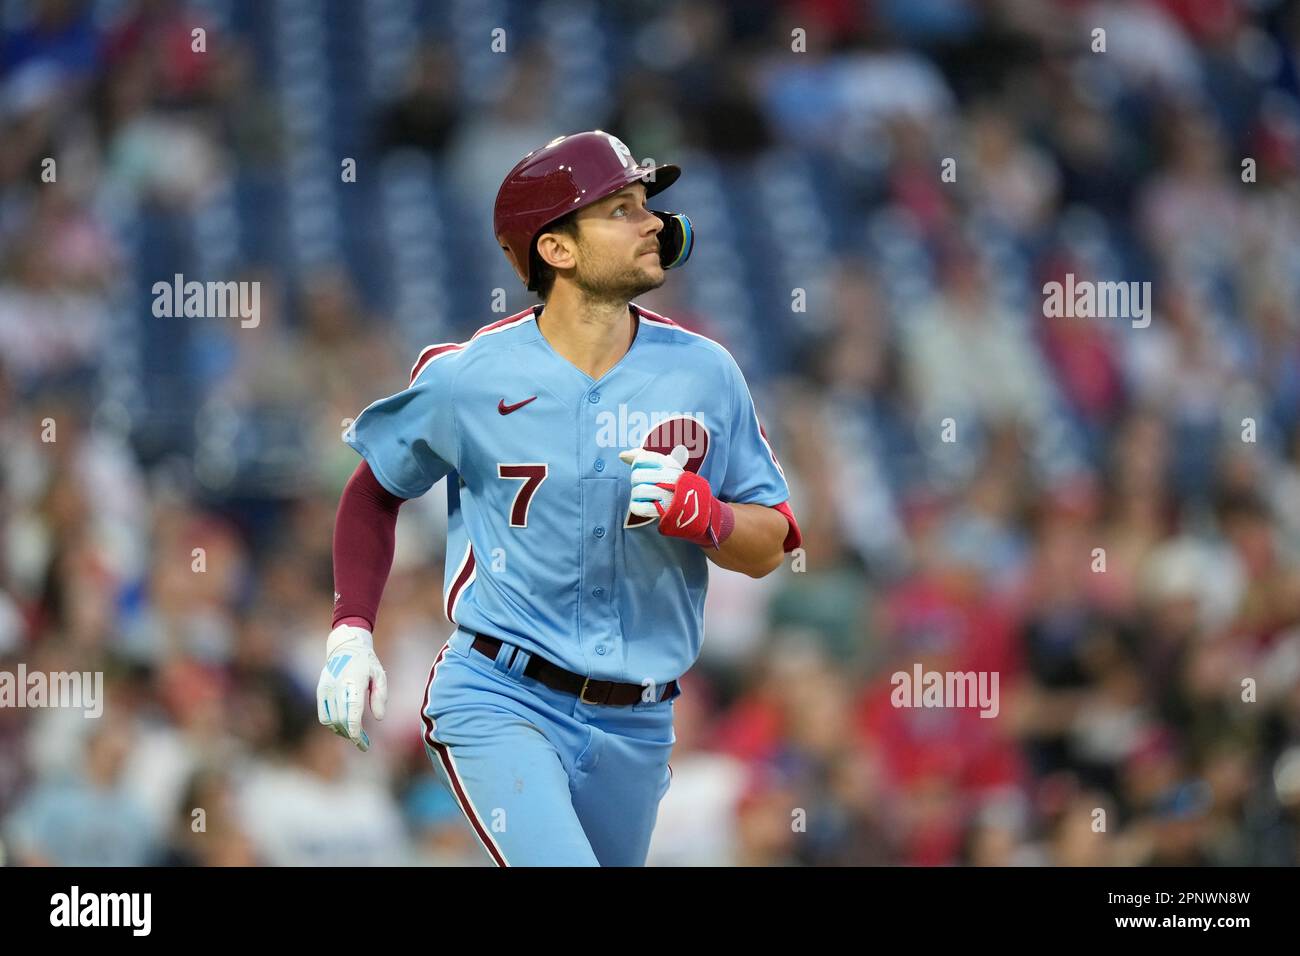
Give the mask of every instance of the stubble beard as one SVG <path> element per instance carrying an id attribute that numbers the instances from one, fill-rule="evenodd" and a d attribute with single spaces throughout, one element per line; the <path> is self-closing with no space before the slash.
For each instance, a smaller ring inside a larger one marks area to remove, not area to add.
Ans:
<path id="1" fill-rule="evenodd" d="M 666 279 L 666 272 L 662 271 L 657 278 L 644 268 L 636 264 L 611 273 L 604 269 L 595 269 L 588 275 L 577 274 L 574 281 L 584 297 L 593 302 L 623 304 L 663 285 Z"/>

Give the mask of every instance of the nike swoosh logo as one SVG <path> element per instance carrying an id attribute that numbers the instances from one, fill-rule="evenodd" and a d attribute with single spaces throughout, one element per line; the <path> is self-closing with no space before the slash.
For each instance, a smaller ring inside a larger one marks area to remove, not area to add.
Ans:
<path id="1" fill-rule="evenodd" d="M 686 518 L 684 514 L 680 515 L 676 523 L 676 527 L 682 527 L 686 524 L 693 522 L 698 515 L 699 509 L 699 503 L 697 494 L 694 489 L 689 489 L 686 498 L 683 502 L 683 506 L 693 500 L 694 510 L 690 517 Z"/>
<path id="2" fill-rule="evenodd" d="M 502 416 L 507 415 L 513 412 L 535 400 L 537 397 L 536 395 L 527 399 L 507 406 L 502 398 L 498 405 L 498 411 Z"/>

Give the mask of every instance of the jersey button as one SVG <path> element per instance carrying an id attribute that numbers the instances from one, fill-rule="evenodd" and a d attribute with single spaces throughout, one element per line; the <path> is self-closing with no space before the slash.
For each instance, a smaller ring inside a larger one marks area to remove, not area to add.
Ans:
<path id="1" fill-rule="evenodd" d="M 588 397 L 588 401 L 593 404 L 599 403 L 601 397 L 599 391 L 591 391 Z"/>
<path id="2" fill-rule="evenodd" d="M 603 656 L 606 652 L 606 647 L 602 645 L 596 648 L 596 654 Z"/>
<path id="3" fill-rule="evenodd" d="M 593 464 L 594 470 L 598 472 L 602 472 L 604 470 L 605 466 L 603 459 L 596 459 Z"/>
<path id="4" fill-rule="evenodd" d="M 598 586 L 592 589 L 592 596 L 599 598 L 603 596 L 604 592 L 603 587 Z"/>
<path id="5" fill-rule="evenodd" d="M 596 526 L 593 531 L 594 536 L 597 538 L 602 538 L 605 534 L 605 530 L 604 526 Z"/>

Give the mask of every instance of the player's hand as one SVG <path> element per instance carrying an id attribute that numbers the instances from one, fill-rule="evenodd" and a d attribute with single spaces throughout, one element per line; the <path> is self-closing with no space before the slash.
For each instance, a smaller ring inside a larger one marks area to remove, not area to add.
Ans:
<path id="1" fill-rule="evenodd" d="M 657 520 L 660 534 L 684 539 L 705 547 L 719 548 L 734 526 L 734 515 L 730 506 L 716 499 L 707 481 L 696 473 L 684 469 L 689 455 L 684 445 L 676 445 L 669 456 L 644 449 L 628 450 L 620 453 L 620 459 L 632 467 L 631 513 L 643 517 Z"/>
<path id="2" fill-rule="evenodd" d="M 360 627 L 340 625 L 329 634 L 326 647 L 326 664 L 322 671 L 317 690 L 318 720 L 336 733 L 351 740 L 364 752 L 370 749 L 370 738 L 362 728 L 362 718 L 367 699 L 374 717 L 382 720 L 385 716 L 387 696 L 386 675 L 373 649 L 373 640 L 370 632 Z"/>
<path id="3" fill-rule="evenodd" d="M 667 455 L 646 449 L 628 449 L 619 454 L 620 459 L 631 466 L 631 478 L 632 484 L 630 510 L 632 514 L 645 518 L 658 519 L 667 511 L 689 455 L 685 446 L 679 444 Z"/>

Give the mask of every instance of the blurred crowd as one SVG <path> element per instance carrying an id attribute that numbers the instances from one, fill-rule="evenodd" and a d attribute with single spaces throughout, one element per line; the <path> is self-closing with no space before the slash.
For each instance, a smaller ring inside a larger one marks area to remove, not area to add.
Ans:
<path id="1" fill-rule="evenodd" d="M 1285 2 L 1180 1 L 796 0 L 633 3 L 594 7 L 609 61 L 608 88 L 556 116 L 552 101 L 568 65 L 542 46 L 515 47 L 499 81 L 467 100 L 464 53 L 432 35 L 414 46 L 394 86 L 358 132 L 369 156 L 414 151 L 430 158 L 484 208 L 513 160 L 559 133 L 601 126 L 653 157 L 702 156 L 737 169 L 794 153 L 824 171 L 837 254 L 819 264 L 806 314 L 762 310 L 797 346 L 746 373 L 790 483 L 805 549 L 760 581 L 712 568 L 704 651 L 675 705 L 677 745 L 649 861 L 659 865 L 1296 865 L 1300 848 L 1300 6 Z M 345 260 L 302 263 L 288 250 L 268 248 L 231 267 L 263 283 L 259 326 L 194 322 L 179 349 L 158 348 L 186 321 L 152 317 L 140 261 L 170 241 L 141 222 L 195 223 L 228 177 L 284 163 L 290 138 L 266 80 L 271 64 L 254 3 L 36 0 L 0 5 L 0 671 L 103 671 L 107 704 L 98 721 L 73 710 L 0 708 L 0 849 L 7 864 L 488 864 L 421 746 L 419 708 L 430 664 L 450 628 L 440 610 L 445 514 L 442 487 L 405 507 L 375 640 L 390 681 L 389 713 L 364 756 L 317 724 L 313 696 L 330 619 L 333 509 L 356 456 L 338 439 L 348 417 L 403 385 L 412 345 Z M 1064 278 L 1151 282 L 1152 320 L 1044 318 L 1042 288 Z M 998 673 L 999 712 L 894 707 L 891 674 L 924 670 Z M 701 331 L 716 332 L 719 317 L 690 304 L 690 264 L 642 301 Z M 256 482 L 231 478 L 245 422 L 274 423 Z M 500 3 L 513 22 L 569 16 L 571 6 Z M 486 312 L 453 317 L 455 339 L 498 317 Z M 780 254 L 780 237 L 760 237 L 746 258 Z M 488 234 L 462 242 L 501 259 Z M 208 53 L 193 50 L 194 25 L 206 26 Z"/>

